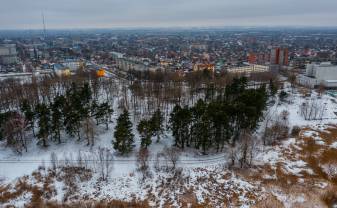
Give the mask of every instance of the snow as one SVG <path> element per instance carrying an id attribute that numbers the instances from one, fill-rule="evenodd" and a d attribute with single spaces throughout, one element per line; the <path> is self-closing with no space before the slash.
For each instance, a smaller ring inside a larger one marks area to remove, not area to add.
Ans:
<path id="1" fill-rule="evenodd" d="M 295 145 L 296 143 L 296 138 L 290 138 L 288 139 L 284 141 L 283 141 L 282 145 L 287 148 L 291 146 L 291 145 Z"/>
<path id="2" fill-rule="evenodd" d="M 309 130 L 307 131 L 306 131 L 302 134 L 304 137 L 308 137 L 313 138 L 316 144 L 321 145 L 325 145 L 325 143 L 321 137 L 317 135 L 319 134 L 318 133 L 317 131 Z M 314 128 L 319 129 L 320 127 L 317 128 L 317 127 Z"/>
<path id="3" fill-rule="evenodd" d="M 323 189 L 325 189 L 328 185 L 328 183 L 324 182 L 318 182 L 320 183 L 316 183 L 315 185 L 320 188 Z"/>
<path id="4" fill-rule="evenodd" d="M 64 192 L 63 194 L 64 183 L 62 182 L 60 182 L 56 180 L 54 182 L 54 186 L 57 194 L 55 198 L 52 198 L 57 201 L 61 201 L 63 200 Z"/>
<path id="5" fill-rule="evenodd" d="M 337 176 L 337 164 L 325 164 L 321 166 L 323 170 L 328 176 L 329 177 L 333 178 Z"/>
<path id="6" fill-rule="evenodd" d="M 18 207 L 25 207 L 25 205 L 27 202 L 31 200 L 32 196 L 33 195 L 29 192 L 30 193 L 25 193 L 14 201 L 10 201 L 8 204 L 15 204 L 17 208 Z"/>
<path id="7" fill-rule="evenodd" d="M 280 153 L 276 150 L 272 148 L 271 148 L 264 151 L 260 151 L 256 157 L 255 160 L 258 164 L 259 162 L 263 164 L 267 163 L 270 164 L 275 164 L 279 161 L 280 157 Z"/>
<path id="8" fill-rule="evenodd" d="M 316 144 L 321 145 L 325 145 L 325 142 L 321 140 L 315 140 Z"/>
<path id="9" fill-rule="evenodd" d="M 337 149 L 337 142 L 335 142 L 331 144 L 330 147 L 333 148 Z"/>
<path id="10" fill-rule="evenodd" d="M 294 175 L 301 176 L 300 172 L 305 171 L 310 174 L 313 174 L 313 171 L 311 169 L 307 169 L 306 167 L 307 163 L 302 160 L 298 160 L 296 161 L 286 161 L 284 165 L 285 170 L 289 173 Z"/>
<path id="11" fill-rule="evenodd" d="M 332 97 L 330 95 L 324 94 L 320 97 L 316 91 L 312 91 L 311 96 L 306 98 L 299 93 L 297 89 L 292 89 L 287 85 L 285 85 L 284 91 L 288 92 L 289 97 L 283 102 L 276 98 L 276 103 L 270 107 L 269 111 L 274 115 L 280 114 L 281 112 L 285 110 L 289 112 L 289 126 L 311 126 L 323 124 L 336 123 L 337 116 L 334 114 L 337 110 L 337 104 L 330 100 Z M 300 107 L 305 101 L 312 100 L 319 100 L 319 102 L 325 106 L 322 120 L 305 120 L 300 114 Z"/>
<path id="12" fill-rule="evenodd" d="M 272 191 L 273 195 L 277 197 L 276 198 L 280 201 L 283 202 L 284 207 L 287 208 L 293 208 L 296 203 L 302 203 L 306 202 L 305 196 L 302 194 L 297 195 L 293 196 L 285 195 L 287 194 L 281 193 L 283 192 L 279 190 L 276 190 Z"/>
<path id="13" fill-rule="evenodd" d="M 307 130 L 309 131 L 305 131 L 303 134 L 304 137 L 312 137 L 317 136 L 318 133 L 317 132 L 312 130 Z"/>

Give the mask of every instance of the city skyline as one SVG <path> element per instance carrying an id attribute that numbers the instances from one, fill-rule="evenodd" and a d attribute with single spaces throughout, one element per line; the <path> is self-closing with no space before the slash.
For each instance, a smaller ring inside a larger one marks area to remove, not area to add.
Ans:
<path id="1" fill-rule="evenodd" d="M 271 0 L 253 0 L 248 2 L 244 1 L 226 1 L 211 0 L 207 1 L 197 0 L 186 0 L 182 1 L 176 0 L 169 1 L 159 0 L 145 0 L 141 1 L 127 0 L 102 0 L 93 2 L 89 0 L 61 0 L 57 1 L 49 0 L 42 1 L 42 0 L 27 1 L 21 0 L 4 0 L 0 9 L 0 29 L 42 29 L 42 13 L 44 13 L 48 29 L 70 29 L 93 28 L 136 27 L 211 27 L 234 26 L 330 26 L 332 27 L 337 26 L 336 22 L 337 18 L 337 2 L 332 0 L 325 0 L 320 2 L 311 0 L 300 0 L 295 2 L 288 0 L 281 1 Z"/>

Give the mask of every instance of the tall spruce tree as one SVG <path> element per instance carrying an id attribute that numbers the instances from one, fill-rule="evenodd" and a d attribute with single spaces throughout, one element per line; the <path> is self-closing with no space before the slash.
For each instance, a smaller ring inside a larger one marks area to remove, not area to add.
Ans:
<path id="1" fill-rule="evenodd" d="M 128 153 L 132 151 L 134 144 L 133 146 L 134 140 L 134 136 L 132 132 L 132 124 L 129 117 L 129 113 L 125 108 L 124 111 L 117 119 L 117 124 L 115 128 L 114 136 L 115 140 L 113 142 L 113 146 L 117 151 L 123 155 Z"/>

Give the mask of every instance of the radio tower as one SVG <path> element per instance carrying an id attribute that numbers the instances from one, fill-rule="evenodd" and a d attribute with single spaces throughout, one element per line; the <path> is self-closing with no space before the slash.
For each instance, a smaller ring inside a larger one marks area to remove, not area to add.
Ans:
<path id="1" fill-rule="evenodd" d="M 42 15 L 43 27 L 43 34 L 45 40 L 46 38 L 46 31 L 45 18 L 44 14 L 42 11 Z"/>

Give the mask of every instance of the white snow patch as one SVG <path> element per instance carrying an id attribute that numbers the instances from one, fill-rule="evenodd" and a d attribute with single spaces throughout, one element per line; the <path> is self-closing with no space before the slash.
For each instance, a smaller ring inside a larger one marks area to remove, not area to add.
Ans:
<path id="1" fill-rule="evenodd" d="M 335 142 L 331 144 L 330 147 L 333 148 L 337 149 L 337 142 Z"/>

